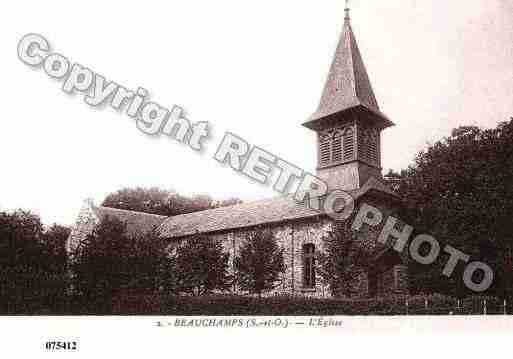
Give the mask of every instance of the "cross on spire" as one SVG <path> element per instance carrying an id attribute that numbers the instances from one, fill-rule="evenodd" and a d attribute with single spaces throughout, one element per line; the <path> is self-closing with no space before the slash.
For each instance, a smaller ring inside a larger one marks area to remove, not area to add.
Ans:
<path id="1" fill-rule="evenodd" d="M 350 13 L 349 0 L 345 0 L 345 10 L 344 8 L 345 14 L 345 20 L 348 21 L 350 20 Z"/>

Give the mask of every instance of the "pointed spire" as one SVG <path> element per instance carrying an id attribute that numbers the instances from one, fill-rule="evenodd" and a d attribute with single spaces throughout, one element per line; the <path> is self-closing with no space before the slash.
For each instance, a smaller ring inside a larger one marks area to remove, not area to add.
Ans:
<path id="1" fill-rule="evenodd" d="M 342 32 L 318 108 L 316 112 L 305 125 L 310 128 L 314 127 L 312 123 L 321 119 L 352 108 L 363 107 L 377 115 L 387 122 L 387 127 L 392 123 L 380 112 L 378 104 L 363 61 L 351 26 L 349 12 L 350 11 L 348 1 L 346 0 L 345 19 Z"/>

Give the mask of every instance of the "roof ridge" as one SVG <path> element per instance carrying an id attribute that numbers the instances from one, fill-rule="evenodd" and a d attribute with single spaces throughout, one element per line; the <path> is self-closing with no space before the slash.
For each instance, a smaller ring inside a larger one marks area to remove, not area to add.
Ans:
<path id="1" fill-rule="evenodd" d="M 181 217 L 199 214 L 202 213 L 217 211 L 235 208 L 237 207 L 241 207 L 253 205 L 262 202 L 278 199 L 284 198 L 287 196 L 278 196 L 276 197 L 263 198 L 261 199 L 255 200 L 232 205 L 213 208 L 188 213 L 180 214 L 173 216 L 169 216 L 168 219 L 172 219 L 177 217 Z"/>
<path id="2" fill-rule="evenodd" d="M 103 209 L 116 211 L 128 213 L 139 214 L 150 216 L 153 216 L 167 219 L 167 218 L 171 217 L 169 216 L 153 214 L 145 212 L 130 210 L 126 210 L 112 207 L 104 206 L 94 206 L 93 209 Z"/>
<path id="3" fill-rule="evenodd" d="M 375 110 L 380 111 L 379 105 L 376 98 L 370 79 L 357 42 L 351 27 L 349 24 L 350 35 L 350 41 L 352 68 L 354 75 L 354 88 L 356 97 L 359 101 L 361 103 Z"/>

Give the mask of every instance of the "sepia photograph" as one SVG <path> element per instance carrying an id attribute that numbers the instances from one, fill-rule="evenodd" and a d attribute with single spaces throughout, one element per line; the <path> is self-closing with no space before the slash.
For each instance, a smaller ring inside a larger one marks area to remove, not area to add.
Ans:
<path id="1" fill-rule="evenodd" d="M 256 340 L 269 343 L 246 355 L 337 356 L 326 343 L 341 339 L 351 355 L 360 355 L 370 341 L 378 343 L 366 356 L 381 355 L 380 347 L 399 332 L 413 339 L 420 331 L 457 353 L 479 354 L 485 347 L 460 349 L 447 342 L 450 335 L 500 334 L 502 346 L 513 329 L 513 144 L 513 4 L 512 0 L 438 2 L 425 0 L 281 2 L 179 0 L 138 2 L 38 2 L 21 0 L 6 6 L 2 23 L 1 92 L 4 103 L 0 146 L 3 156 L 0 186 L 0 329 L 17 354 L 68 352 L 85 354 L 144 353 L 148 344 L 159 354 L 203 356 L 222 343 L 236 341 L 238 357 Z M 187 354 L 200 337 L 203 344 L 197 354 Z"/>

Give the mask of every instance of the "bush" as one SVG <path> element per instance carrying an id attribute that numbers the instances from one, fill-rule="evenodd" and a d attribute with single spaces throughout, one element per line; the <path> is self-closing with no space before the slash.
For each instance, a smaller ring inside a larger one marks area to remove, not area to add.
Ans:
<path id="1" fill-rule="evenodd" d="M 351 316 L 362 315 L 416 315 L 483 314 L 483 300 L 487 299 L 487 314 L 503 314 L 503 309 L 497 298 L 485 297 L 474 297 L 460 301 L 460 309 L 457 310 L 457 299 L 447 296 L 435 294 L 427 296 L 379 298 L 358 300 L 331 298 L 316 298 L 285 296 L 280 296 L 261 298 L 237 296 L 221 296 L 187 297 L 170 296 L 166 298 L 165 303 L 164 314 L 171 315 L 287 315 L 306 316 L 347 315 Z M 408 299 L 408 310 L 405 304 Z"/>
<path id="2" fill-rule="evenodd" d="M 278 246 L 276 239 L 273 234 L 268 228 L 264 230 L 258 230 L 248 236 L 247 240 L 245 241 L 240 249 L 240 256 L 236 257 L 234 261 L 237 274 L 237 283 L 242 290 L 261 296 L 263 292 L 269 291 L 281 284 L 281 275 L 285 270 L 283 255 L 283 249 Z"/>
<path id="3" fill-rule="evenodd" d="M 214 291 L 226 291 L 230 289 L 233 279 L 228 270 L 229 253 L 224 253 L 222 243 L 206 235 L 198 234 L 177 246 L 168 261 L 166 271 L 173 275 L 169 275 L 164 287 L 174 293 L 184 293 L 194 295 L 206 295 Z"/>
<path id="4" fill-rule="evenodd" d="M 98 224 L 74 256 L 71 265 L 73 275 L 73 284 L 76 294 L 83 297 L 82 301 L 90 303 L 96 302 L 107 308 L 112 305 L 115 297 L 121 297 L 123 293 L 133 292 L 153 294 L 158 288 L 161 281 L 159 275 L 166 256 L 164 243 L 156 238 L 152 233 L 142 236 L 133 236 L 127 233 L 126 224 L 117 219 L 107 216 Z"/>
<path id="5" fill-rule="evenodd" d="M 484 300 L 486 300 L 487 314 L 504 314 L 503 302 L 493 297 L 471 297 L 461 300 L 458 310 L 458 299 L 451 297 L 437 294 L 425 296 L 380 298 L 356 300 L 335 298 L 314 298 L 291 296 L 282 296 L 264 297 L 225 295 L 193 296 L 180 296 L 157 293 L 152 294 L 132 292 L 126 292 L 115 296 L 109 300 L 86 301 L 80 296 L 72 297 L 59 308 L 51 307 L 42 311 L 33 311 L 29 314 L 90 315 L 163 315 L 186 316 L 277 316 L 361 316 L 372 315 L 377 316 L 408 315 L 482 315 L 484 310 Z M 513 306 L 508 304 L 507 313 L 513 313 Z M 405 306 L 408 299 L 408 308 Z"/>
<path id="6" fill-rule="evenodd" d="M 65 291 L 67 282 L 66 269 L 66 260 L 64 243 L 70 230 L 60 226 L 54 226 L 45 230 L 39 217 L 28 212 L 19 210 L 12 212 L 0 212 L 0 315 L 23 315 L 53 313 L 57 307 L 62 307 L 66 298 Z"/>

